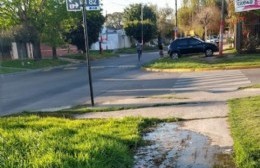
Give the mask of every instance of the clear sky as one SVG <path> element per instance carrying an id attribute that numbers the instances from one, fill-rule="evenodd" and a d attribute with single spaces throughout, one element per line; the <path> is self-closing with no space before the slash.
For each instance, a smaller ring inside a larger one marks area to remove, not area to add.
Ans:
<path id="1" fill-rule="evenodd" d="M 156 4 L 160 7 L 166 7 L 166 5 L 169 6 L 174 9 L 175 7 L 175 0 L 100 0 L 101 3 L 103 3 L 103 14 L 105 15 L 106 11 L 108 13 L 119 12 L 123 12 L 124 8 L 128 7 L 130 4 L 139 3 L 147 4 L 151 3 L 152 4 Z M 180 3 L 180 0 L 177 1 Z M 180 5 L 179 3 L 178 6 Z"/>

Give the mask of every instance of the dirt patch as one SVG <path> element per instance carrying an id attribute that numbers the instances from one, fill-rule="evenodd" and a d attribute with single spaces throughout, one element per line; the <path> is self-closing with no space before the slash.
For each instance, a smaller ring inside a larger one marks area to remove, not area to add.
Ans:
<path id="1" fill-rule="evenodd" d="M 135 156 L 135 164 L 134 168 L 159 168 L 166 168 L 170 167 L 179 168 L 201 168 L 222 167 L 226 167 L 230 168 L 235 167 L 232 161 L 231 156 L 231 150 L 221 147 L 215 145 L 211 145 L 211 142 L 209 138 L 196 132 L 180 129 L 182 123 L 165 123 L 159 125 L 154 131 L 146 134 L 143 139 L 149 142 L 149 145 L 139 148 Z"/>

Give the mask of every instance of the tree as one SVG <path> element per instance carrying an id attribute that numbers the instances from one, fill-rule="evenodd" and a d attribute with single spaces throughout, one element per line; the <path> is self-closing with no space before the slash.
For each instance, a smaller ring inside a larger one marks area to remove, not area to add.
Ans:
<path id="1" fill-rule="evenodd" d="M 66 30 L 66 28 L 74 24 L 73 20 L 77 20 L 79 15 L 75 14 L 70 14 L 66 10 L 65 0 L 9 0 L 2 0 L 2 4 L 0 6 L 0 14 L 6 17 L 0 17 L 0 24 L 3 23 L 5 28 L 13 28 L 15 39 L 20 41 L 22 43 L 32 43 L 34 47 L 34 59 L 41 59 L 40 43 L 44 42 L 48 44 L 53 47 L 53 54 L 55 59 L 56 53 L 56 48 L 64 43 L 64 39 L 63 34 Z"/>
<path id="2" fill-rule="evenodd" d="M 156 21 L 156 15 L 152 8 L 146 5 L 142 6 L 142 4 L 132 4 L 124 10 L 123 16 L 124 24 L 124 28 L 125 30 L 127 35 L 132 37 L 141 42 L 143 36 L 143 41 L 144 43 L 149 41 L 153 38 L 156 37 L 157 32 Z M 141 16 L 142 12 L 143 9 L 143 16 Z M 143 21 L 142 23 L 142 19 L 143 17 Z"/>
<path id="3" fill-rule="evenodd" d="M 2 14 L 6 17 L 1 17 L 0 19 L 0 23 L 5 23 L 6 21 L 5 27 L 15 27 L 20 25 L 22 28 L 19 30 L 23 31 L 23 30 L 27 32 L 23 33 L 23 34 L 27 36 L 26 40 L 28 40 L 33 44 L 34 48 L 34 53 L 35 59 L 41 59 L 40 44 L 40 32 L 41 32 L 44 25 L 44 23 L 43 18 L 44 20 L 43 14 L 45 11 L 46 13 L 45 8 L 48 1 L 46 0 L 32 0 L 28 1 L 14 0 L 2 0 L 2 4 L 0 8 L 0 14 Z"/>
<path id="4" fill-rule="evenodd" d="M 89 48 L 94 42 L 98 41 L 99 34 L 105 19 L 103 15 L 102 15 L 100 11 L 93 11 L 87 13 L 87 24 L 88 36 Z M 72 44 L 77 46 L 78 49 L 84 51 L 82 52 L 86 52 L 85 47 L 84 34 L 84 30 L 83 26 L 82 19 L 81 20 L 77 25 L 76 27 L 71 29 L 66 35 L 66 38 L 68 42 Z"/>
<path id="5" fill-rule="evenodd" d="M 188 31 L 192 30 L 192 14 L 191 9 L 185 6 L 181 7 L 178 11 L 178 22 L 179 28 L 185 32 L 190 32 Z"/>
<path id="6" fill-rule="evenodd" d="M 122 24 L 123 16 L 122 17 L 123 13 L 119 12 L 115 12 L 111 14 L 107 14 L 105 24 L 106 27 L 116 29 L 122 29 L 123 27 L 123 22 Z"/>
<path id="7" fill-rule="evenodd" d="M 167 5 L 166 7 L 162 8 L 156 10 L 157 22 L 157 26 L 160 37 L 161 35 L 163 38 L 166 37 L 170 38 L 172 37 L 172 33 L 174 25 L 174 18 L 173 9 L 171 8 Z"/>
<path id="8" fill-rule="evenodd" d="M 67 29 L 77 23 L 80 18 L 81 15 L 74 13 L 69 12 L 66 10 L 66 6 L 65 1 L 53 0 L 49 0 L 45 7 L 45 11 L 49 11 L 43 13 L 44 15 L 44 26 L 41 33 L 41 41 L 47 44 L 52 47 L 52 54 L 54 59 L 58 58 L 57 57 L 56 48 L 60 46 L 65 44 L 65 38 L 64 33 L 69 30 Z"/>
<path id="9" fill-rule="evenodd" d="M 202 26 L 203 28 L 203 39 L 206 39 L 207 37 L 208 27 L 209 29 L 210 25 L 213 30 L 216 26 L 218 31 L 219 27 L 220 19 L 220 10 L 215 6 L 207 6 L 202 9 L 200 13 L 197 14 L 197 20 L 198 24 Z"/>

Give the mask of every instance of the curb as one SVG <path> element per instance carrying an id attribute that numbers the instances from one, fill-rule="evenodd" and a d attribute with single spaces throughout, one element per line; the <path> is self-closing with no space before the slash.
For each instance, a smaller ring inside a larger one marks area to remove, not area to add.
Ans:
<path id="1" fill-rule="evenodd" d="M 245 69 L 249 69 L 260 68 L 260 66 L 256 65 L 256 66 L 245 67 L 241 66 L 234 67 L 218 68 L 201 68 L 181 69 L 183 68 L 177 69 L 164 69 L 148 68 L 143 68 L 144 70 L 154 72 L 198 72 L 209 71 L 224 70 L 228 70 Z"/>

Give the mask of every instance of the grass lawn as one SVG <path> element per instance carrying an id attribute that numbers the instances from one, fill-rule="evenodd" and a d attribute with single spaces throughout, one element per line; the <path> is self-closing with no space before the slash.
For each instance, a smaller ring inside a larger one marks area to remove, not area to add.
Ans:
<path id="1" fill-rule="evenodd" d="M 93 60 L 107 58 L 119 56 L 121 54 L 135 54 L 136 52 L 136 48 L 124 48 L 126 49 L 109 50 L 104 50 L 101 55 L 99 52 L 100 51 L 91 51 L 89 52 L 90 56 L 90 59 Z M 86 60 L 86 58 L 85 54 L 73 54 L 69 55 L 65 55 L 64 57 L 71 58 L 71 59 Z M 146 52 L 146 51 L 148 52 L 153 51 L 157 51 L 157 48 L 151 47 L 145 47 L 143 51 Z"/>
<path id="2" fill-rule="evenodd" d="M 133 158 L 133 152 L 137 146 L 142 144 L 141 134 L 146 128 L 162 121 L 153 119 L 132 118 L 116 119 L 102 119 L 78 120 L 49 117 L 41 117 L 34 115 L 26 115 L 28 116 L 8 117 L 0 118 L 0 167 L 8 168 L 15 167 L 43 167 L 47 168 L 56 167 L 98 168 L 107 167 L 132 167 L 134 159 Z"/>
<path id="3" fill-rule="evenodd" d="M 8 68 L 4 67 L 0 67 L 0 74 L 12 73 L 17 72 L 22 70 Z"/>
<path id="4" fill-rule="evenodd" d="M 229 106 L 231 110 L 229 116 L 229 121 L 231 126 L 231 130 L 234 141 L 235 160 L 238 167 L 245 168 L 259 168 L 260 166 L 260 109 L 260 96 L 253 97 L 238 99 L 236 99 L 229 101 Z"/>
<path id="5" fill-rule="evenodd" d="M 260 88 L 260 84 L 254 84 L 254 85 L 242 87 L 239 88 L 240 90 L 245 89 L 256 89 Z"/>
<path id="6" fill-rule="evenodd" d="M 114 56 L 118 56 L 118 54 L 113 52 L 112 50 L 107 50 L 109 51 L 103 51 L 101 55 L 99 52 L 100 51 L 90 51 L 89 53 L 91 61 L 92 60 L 107 58 L 114 57 Z M 69 54 L 71 55 L 66 55 L 63 57 L 74 59 L 82 60 L 86 60 L 86 55 L 84 54 Z"/>
<path id="7" fill-rule="evenodd" d="M 145 65 L 146 68 L 165 69 L 190 69 L 194 70 L 199 69 L 230 69 L 234 68 L 253 67 L 260 67 L 260 54 L 252 54 L 248 55 L 240 55 L 216 57 L 210 57 L 206 58 L 203 56 L 184 56 L 178 59 L 172 60 L 174 59 L 167 58 L 156 60 L 157 61 L 150 63 L 152 64 Z"/>
<path id="8" fill-rule="evenodd" d="M 17 69 L 20 68 L 21 70 L 24 69 L 35 69 L 49 67 L 57 66 L 62 65 L 68 64 L 68 62 L 56 59 L 44 59 L 37 61 L 29 59 L 25 60 L 10 60 L 2 61 L 1 64 L 2 67 L 17 68 Z"/>

